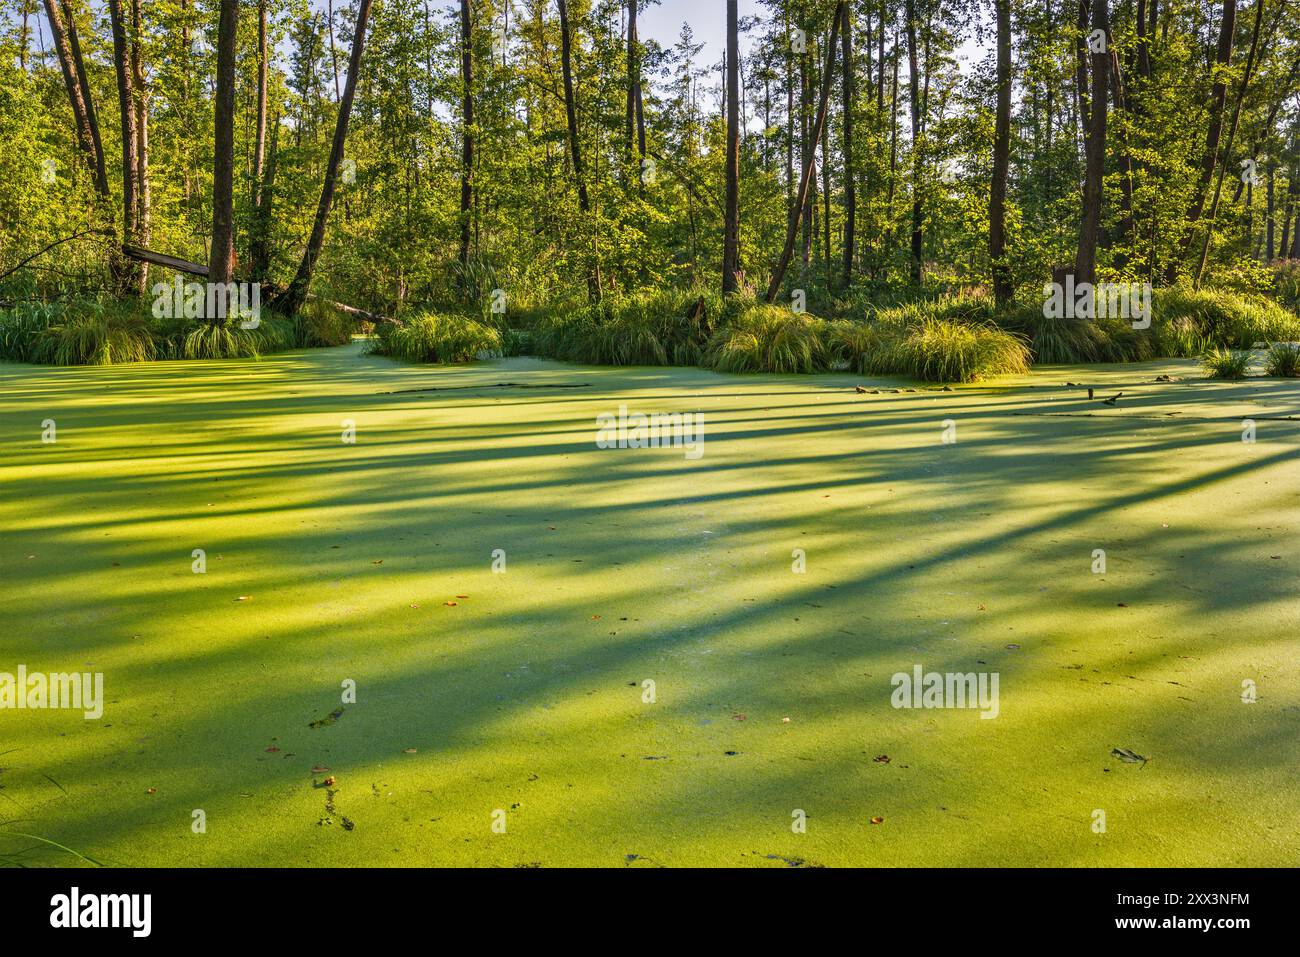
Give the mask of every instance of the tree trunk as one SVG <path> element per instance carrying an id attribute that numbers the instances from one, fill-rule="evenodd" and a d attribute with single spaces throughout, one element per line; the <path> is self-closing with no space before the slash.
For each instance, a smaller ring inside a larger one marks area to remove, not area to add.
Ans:
<path id="1" fill-rule="evenodd" d="M 1096 282 L 1096 257 L 1103 196 L 1103 178 L 1105 170 L 1107 119 L 1108 81 L 1110 73 L 1109 54 L 1102 50 L 1093 50 L 1091 60 L 1090 128 L 1086 144 L 1086 158 L 1081 229 L 1074 274 L 1075 284 Z M 1092 0 L 1091 24 L 1094 31 L 1099 30 L 1108 35 L 1108 0 Z"/>
<path id="2" fill-rule="evenodd" d="M 108 0 L 121 123 L 123 200 L 123 242 L 135 245 L 139 245 L 138 224 L 139 202 L 135 98 L 132 75 L 129 64 L 129 52 L 121 0 Z M 140 271 L 139 264 L 133 263 L 124 270 L 121 278 L 124 288 L 137 288 Z"/>
<path id="3" fill-rule="evenodd" d="M 131 0 L 130 8 L 132 27 L 130 59 L 133 82 L 136 142 L 136 176 L 138 187 L 137 233 L 139 245 L 149 247 L 151 239 L 151 191 L 149 173 L 149 99 L 143 67 L 143 28 L 141 12 L 141 0 Z M 138 290 L 143 295 L 148 289 L 149 263 L 141 263 L 138 272 Z"/>
<path id="4" fill-rule="evenodd" d="M 767 302 L 774 302 L 793 254 L 800 212 L 803 208 L 814 173 L 814 156 L 808 156 L 802 171 L 796 206 L 796 215 L 788 225 L 786 237 L 782 253 L 773 274 L 765 297 Z M 815 144 L 825 121 L 831 82 L 833 77 L 839 29 L 846 12 L 846 0 L 838 0 L 835 10 L 818 108 L 812 139 Z"/>
<path id="5" fill-rule="evenodd" d="M 460 209 L 460 249 L 459 258 L 462 265 L 468 266 L 470 259 L 471 229 L 471 213 L 473 201 L 473 188 L 474 138 L 473 134 L 474 112 L 473 81 L 472 34 L 470 0 L 460 0 L 462 99 L 462 147 Z"/>
<path id="6" fill-rule="evenodd" d="M 1224 179 L 1240 119 L 1242 103 L 1256 62 L 1264 4 L 1264 0 L 1257 0 L 1247 61 L 1235 95 L 1232 114 L 1223 150 L 1223 162 L 1219 164 L 1212 201 L 1208 212 L 1199 259 L 1194 274 L 1194 285 L 1199 287 L 1207 259 L 1213 222 L 1218 212 Z"/>
<path id="7" fill-rule="evenodd" d="M 69 16 L 65 27 L 63 14 L 53 0 L 45 0 L 45 9 L 50 26 L 55 54 L 60 66 L 73 114 L 80 145 L 97 192 L 105 199 L 109 194 L 104 156 L 95 111 L 80 54 L 74 20 Z"/>
<path id="8" fill-rule="evenodd" d="M 727 0 L 727 66 L 726 83 L 729 106 L 726 116 L 726 128 L 725 189 L 724 244 L 722 268 L 722 290 L 724 295 L 737 292 L 739 267 L 739 121 L 741 107 L 739 92 L 739 79 L 738 0 Z"/>
<path id="9" fill-rule="evenodd" d="M 995 129 L 989 209 L 989 250 L 991 265 L 993 290 L 996 304 L 1001 307 L 1011 300 L 1013 290 L 1009 266 L 1005 258 L 1006 233 L 1005 206 L 1009 166 L 1011 98 L 1011 33 L 1010 0 L 996 0 L 996 41 L 997 83 Z"/>
<path id="10" fill-rule="evenodd" d="M 919 284 L 922 277 L 923 233 L 921 124 L 921 108 L 916 27 L 916 9 L 915 0 L 906 0 L 906 30 L 909 66 L 909 94 L 912 140 L 912 225 L 910 267 L 912 281 Z"/>
<path id="11" fill-rule="evenodd" d="M 589 219 L 590 203 L 585 178 L 579 136 L 572 66 L 572 40 L 569 22 L 567 0 L 557 0 L 561 24 L 561 60 L 569 144 L 579 199 L 579 206 L 584 222 Z M 601 294 L 600 285 L 599 263 L 597 261 L 588 275 L 588 291 L 591 299 L 599 300 Z"/>
<path id="12" fill-rule="evenodd" d="M 844 195 L 845 215 L 842 264 L 842 280 L 846 288 L 851 284 L 855 251 L 856 201 L 856 168 L 854 160 L 854 114 L 856 95 L 854 55 L 851 12 L 846 8 L 842 37 L 842 53 L 843 135 Z M 870 38 L 868 33 L 867 58 L 870 59 Z"/>
<path id="13" fill-rule="evenodd" d="M 1217 164 L 1227 87 L 1227 69 L 1230 64 L 1234 41 L 1236 6 L 1235 0 L 1223 0 L 1223 17 L 1218 41 L 1216 61 L 1220 69 L 1212 90 L 1209 111 L 1205 150 L 1202 157 L 1200 171 L 1192 203 L 1186 216 L 1186 221 L 1189 227 L 1198 221 L 1204 208 L 1209 186 Z M 1169 263 L 1165 278 L 1168 283 L 1176 278 L 1178 270 L 1178 257 Z M 1193 233 L 1190 227 L 1183 248 L 1184 256 L 1193 241 Z"/>
<path id="14" fill-rule="evenodd" d="M 235 69 L 239 0 L 221 0 L 218 31 L 216 94 L 214 104 L 213 220 L 209 261 L 209 280 L 214 283 L 230 283 L 233 273 L 233 178 L 234 166 L 233 143 L 236 82 Z"/>
<path id="15" fill-rule="evenodd" d="M 302 260 L 281 304 L 280 311 L 290 317 L 300 311 L 309 291 L 318 259 L 323 246 L 325 231 L 337 183 L 338 168 L 342 161 L 350 116 L 360 70 L 367 25 L 373 0 L 359 0 L 356 26 L 347 71 L 347 78 L 340 103 L 331 152 L 328 161 L 321 195 L 312 232 Z"/>

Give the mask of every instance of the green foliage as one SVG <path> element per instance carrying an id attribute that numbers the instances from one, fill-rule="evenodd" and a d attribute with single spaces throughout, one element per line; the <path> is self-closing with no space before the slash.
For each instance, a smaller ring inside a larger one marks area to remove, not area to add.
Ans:
<path id="1" fill-rule="evenodd" d="M 708 344 L 704 364 L 719 371 L 739 373 L 763 372 L 776 373 L 810 373 L 825 370 L 829 357 L 825 341 L 826 323 L 822 320 L 773 305 L 755 305 L 737 316 L 715 334 Z"/>
<path id="2" fill-rule="evenodd" d="M 291 347 L 311 348 L 340 346 L 351 341 L 355 325 L 352 317 L 316 298 L 307 302 L 302 311 L 295 319 Z M 263 325 L 267 321 L 263 310 Z"/>
<path id="3" fill-rule="evenodd" d="M 1295 377 L 1300 376 L 1300 344 L 1292 343 L 1275 343 L 1269 349 L 1265 357 L 1265 370 L 1267 375 L 1277 377 Z"/>
<path id="4" fill-rule="evenodd" d="M 655 293 L 644 293 L 609 299 L 576 309 L 546 314 L 536 325 L 535 344 L 539 354 L 576 363 L 615 365 L 695 365 L 701 363 L 714 325 L 740 306 L 730 303 L 724 304 L 719 296 L 706 294 L 699 296 L 680 289 Z"/>
<path id="5" fill-rule="evenodd" d="M 62 310 L 60 306 L 38 302 L 18 304 L 6 311 L 0 311 L 0 359 L 22 362 L 49 362 L 48 348 L 50 340 L 43 335 L 48 327 L 59 320 Z"/>
<path id="6" fill-rule="evenodd" d="M 1246 377 L 1254 360 L 1251 352 L 1243 350 L 1230 350 L 1216 345 L 1202 356 L 1202 365 L 1207 377 L 1217 379 L 1238 380 Z"/>
<path id="7" fill-rule="evenodd" d="M 1275 303 L 1261 297 L 1236 293 L 1227 290 L 1206 288 L 1195 290 L 1182 285 L 1155 290 L 1152 303 L 1152 320 L 1157 329 L 1172 326 L 1179 331 L 1174 336 L 1198 334 L 1211 344 L 1247 350 L 1258 343 L 1300 339 L 1300 317 Z"/>
<path id="8" fill-rule="evenodd" d="M 971 382 L 999 375 L 1019 374 L 1029 371 L 1030 350 L 1018 336 L 989 324 L 972 324 L 935 318 L 925 318 L 907 326 L 885 339 L 880 350 L 867 360 L 865 371 L 872 373 L 905 375 L 925 381 L 946 382 Z"/>
<path id="9" fill-rule="evenodd" d="M 258 358 L 260 354 L 259 346 L 266 338 L 255 331 L 241 329 L 236 321 L 216 323 L 202 322 L 192 328 L 185 336 L 181 349 L 181 357 L 185 359 L 213 359 Z"/>
<path id="10" fill-rule="evenodd" d="M 379 328 L 374 352 L 411 362 L 428 363 L 460 363 L 469 362 L 486 355 L 500 355 L 502 351 L 502 337 L 499 331 L 471 317 L 426 310 L 398 324 L 385 324 Z"/>

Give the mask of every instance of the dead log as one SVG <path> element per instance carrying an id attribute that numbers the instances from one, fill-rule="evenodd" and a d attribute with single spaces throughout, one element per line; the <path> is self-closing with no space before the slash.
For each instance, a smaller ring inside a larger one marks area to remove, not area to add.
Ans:
<path id="1" fill-rule="evenodd" d="M 185 260 L 124 243 L 122 250 L 127 257 L 207 279 L 210 273 L 207 265 Z M 330 307 L 370 322 L 398 324 L 396 319 L 345 304 L 308 294 L 306 298 L 310 301 L 319 301 Z M 262 282 L 263 288 L 273 295 L 283 293 L 283 288 L 268 282 Z"/>

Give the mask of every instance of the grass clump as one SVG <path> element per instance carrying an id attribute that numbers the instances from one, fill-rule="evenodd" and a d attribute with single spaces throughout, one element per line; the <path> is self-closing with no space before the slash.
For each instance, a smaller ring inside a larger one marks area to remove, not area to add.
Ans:
<path id="1" fill-rule="evenodd" d="M 33 348 L 41 360 L 59 365 L 107 365 L 151 361 L 156 357 L 156 348 L 147 314 L 126 303 L 79 302 L 64 310 L 58 320 L 49 324 L 39 335 L 44 341 Z"/>
<path id="2" fill-rule="evenodd" d="M 502 337 L 499 331 L 471 317 L 453 313 L 442 313 L 430 310 L 419 313 L 399 324 L 384 324 L 380 329 L 373 352 L 412 362 L 427 363 L 463 363 L 473 361 L 481 356 L 500 355 L 502 351 Z"/>
<path id="3" fill-rule="evenodd" d="M 829 356 L 825 338 L 827 324 L 820 319 L 772 305 L 755 305 L 734 318 L 710 339 L 703 364 L 718 371 L 738 373 L 762 372 L 788 374 L 818 372 L 827 368 Z"/>
<path id="4" fill-rule="evenodd" d="M 1295 377 L 1300 376 L 1300 344 L 1292 343 L 1274 343 L 1265 354 L 1265 371 L 1268 376 L 1281 377 Z"/>
<path id="5" fill-rule="evenodd" d="M 1220 346 L 1215 346 L 1205 352 L 1201 359 L 1203 368 L 1208 378 L 1230 380 L 1239 380 L 1246 377 L 1252 364 L 1252 354 L 1248 351 L 1227 349 Z"/>
<path id="6" fill-rule="evenodd" d="M 700 295 L 684 290 L 629 295 L 543 316 L 536 324 L 534 346 L 539 354 L 569 362 L 606 365 L 701 365 L 713 328 L 729 309 L 719 296 L 707 294 Z"/>
<path id="7" fill-rule="evenodd" d="M 933 318 L 927 318 L 900 328 L 895 327 L 876 352 L 870 355 L 863 371 L 874 374 L 906 375 L 923 381 L 946 382 L 972 382 L 998 375 L 1021 374 L 1029 370 L 1030 350 L 1018 336 L 989 324 L 970 324 Z"/>
<path id="8" fill-rule="evenodd" d="M 1152 302 L 1153 322 L 1163 349 L 1176 348 L 1182 336 L 1183 343 L 1198 335 L 1212 346 L 1222 346 L 1231 349 L 1248 349 L 1260 343 L 1300 340 L 1300 317 L 1273 301 L 1259 297 L 1220 289 L 1193 290 L 1184 286 L 1174 286 L 1155 291 Z"/>
<path id="9" fill-rule="evenodd" d="M 186 332 L 180 347 L 180 359 L 216 359 L 259 358 L 261 354 L 259 347 L 266 339 L 265 334 L 258 335 L 257 331 L 241 329 L 237 322 L 200 322 Z"/>

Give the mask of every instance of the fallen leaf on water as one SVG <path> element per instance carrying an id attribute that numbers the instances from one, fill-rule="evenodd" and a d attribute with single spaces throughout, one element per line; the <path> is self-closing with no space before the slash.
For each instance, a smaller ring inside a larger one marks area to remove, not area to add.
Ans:
<path id="1" fill-rule="evenodd" d="M 251 596 L 240 596 L 234 601 L 241 602 L 251 600 Z"/>
<path id="2" fill-rule="evenodd" d="M 329 776 L 324 779 L 323 784 L 328 787 L 333 786 L 336 782 L 335 776 Z"/>
<path id="3" fill-rule="evenodd" d="M 986 605 L 985 603 L 980 603 L 977 610 L 981 611 L 985 611 L 987 610 Z"/>
<path id="4" fill-rule="evenodd" d="M 146 789 L 146 793 L 151 795 L 156 793 L 156 788 L 151 787 Z"/>
<path id="5" fill-rule="evenodd" d="M 782 719 L 782 723 L 790 723 L 791 719 L 788 717 L 783 717 Z"/>
<path id="6" fill-rule="evenodd" d="M 453 607 L 458 606 L 458 602 L 449 600 L 444 602 L 444 606 Z"/>
<path id="7" fill-rule="evenodd" d="M 589 618 L 593 621 L 598 620 L 602 617 L 599 615 L 593 615 Z"/>
<path id="8" fill-rule="evenodd" d="M 412 754 L 417 753 L 418 749 L 411 747 L 413 748 L 408 748 L 404 749 L 404 753 L 408 754 Z"/>
<path id="9" fill-rule="evenodd" d="M 272 746 L 265 749 L 267 753 L 275 753 L 280 751 L 279 747 Z"/>
<path id="10" fill-rule="evenodd" d="M 889 763 L 891 759 L 888 755 L 881 754 L 875 757 L 873 761 L 877 763 Z"/>
<path id="11" fill-rule="evenodd" d="M 328 771 L 330 769 L 326 766 L 320 765 L 315 765 L 311 770 L 313 774 L 322 774 Z"/>
<path id="12" fill-rule="evenodd" d="M 884 823 L 884 818 L 880 816 L 875 816 L 871 818 L 871 824 L 876 825 Z"/>
<path id="13" fill-rule="evenodd" d="M 1129 607 L 1127 603 L 1122 602 L 1118 602 L 1120 603 L 1117 603 L 1117 607 L 1125 608 Z"/>
<path id="14" fill-rule="evenodd" d="M 454 596 L 458 599 L 468 599 L 470 596 L 466 594 L 463 594 Z"/>
<path id="15" fill-rule="evenodd" d="M 734 720 L 739 721 L 743 721 L 747 720 L 747 715 L 742 713 L 734 713 L 732 716 Z"/>
<path id="16" fill-rule="evenodd" d="M 370 563 L 373 565 L 379 565 L 383 564 L 383 560 L 381 559 L 379 560 L 375 560 Z"/>

